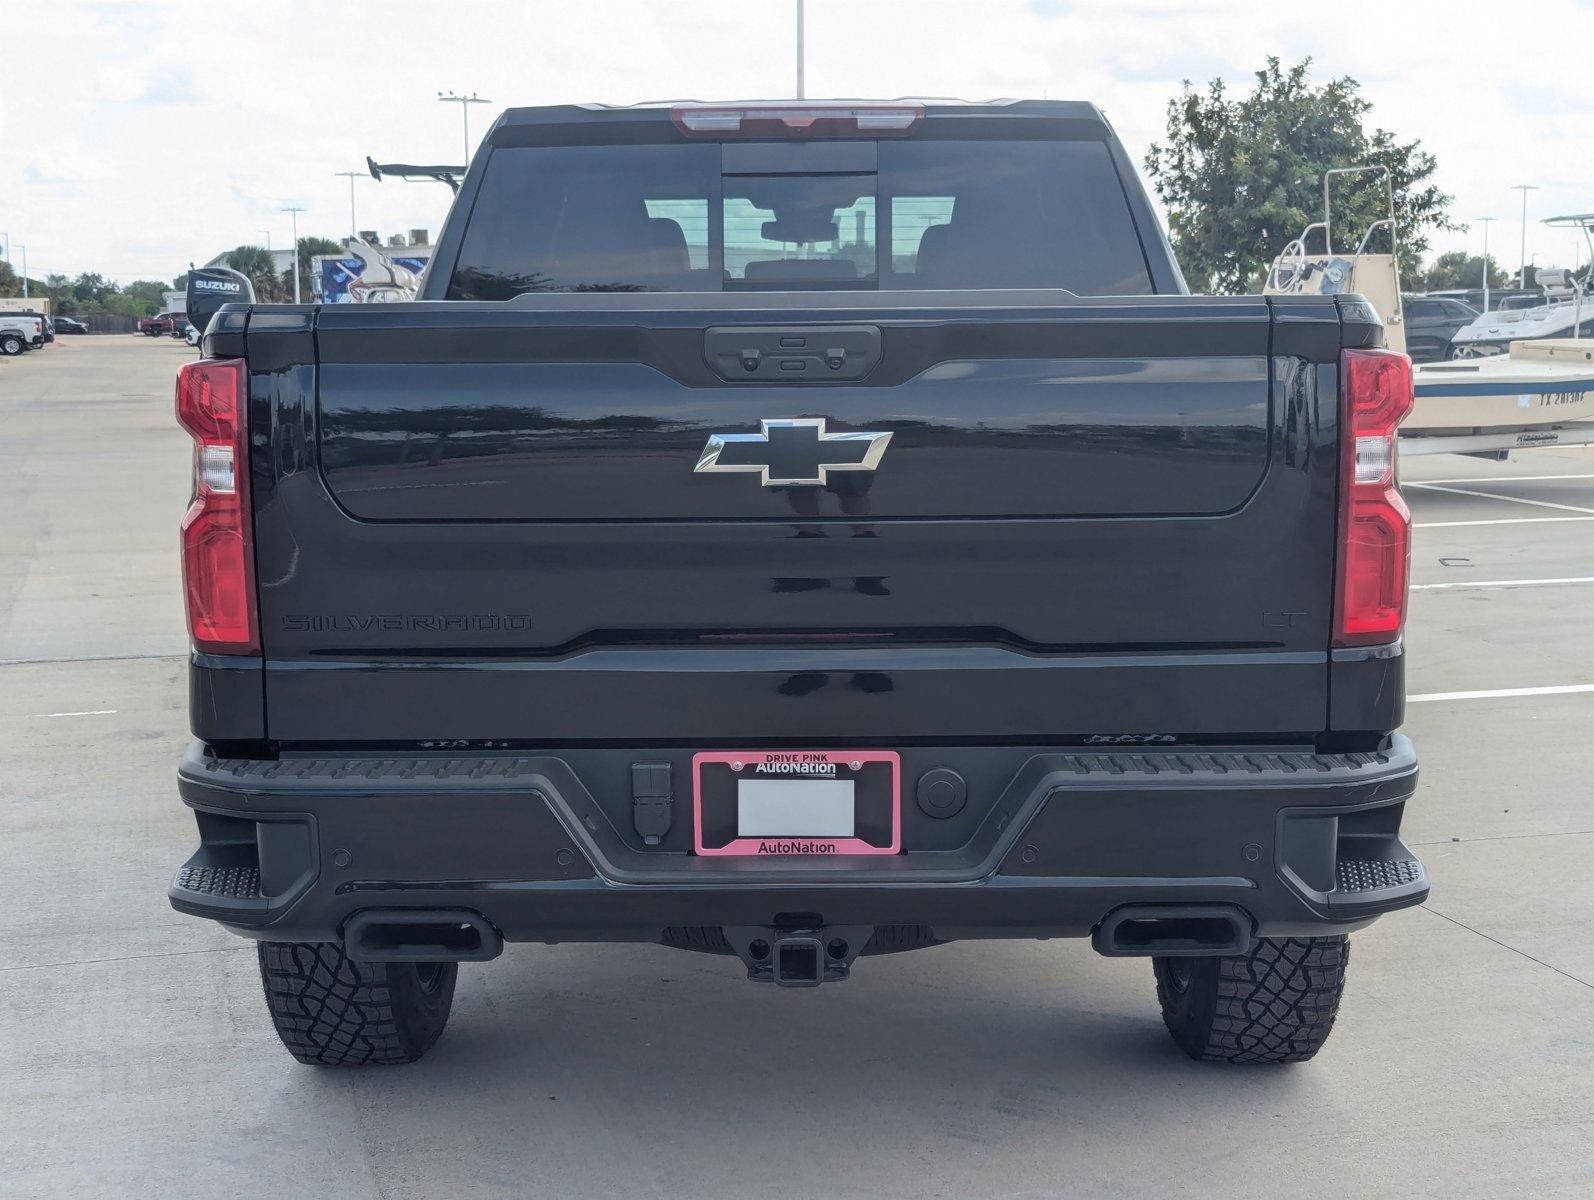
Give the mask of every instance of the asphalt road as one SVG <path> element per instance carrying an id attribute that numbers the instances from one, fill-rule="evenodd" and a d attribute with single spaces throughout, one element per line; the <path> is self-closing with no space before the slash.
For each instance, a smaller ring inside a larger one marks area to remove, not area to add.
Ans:
<path id="1" fill-rule="evenodd" d="M 426 1061 L 406 1069 L 327 1073 L 294 1064 L 268 1027 L 250 944 L 168 909 L 163 889 L 194 841 L 192 818 L 175 797 L 173 767 L 187 736 L 175 529 L 188 494 L 189 442 L 171 420 L 172 375 L 187 348 L 130 336 L 73 339 L 0 366 L 0 1195 L 183 1197 L 929 1197 L 1253 1195 L 1587 1196 L 1594 1192 L 1594 798 L 1589 782 L 1594 707 L 1594 453 L 1539 450 L 1504 464 L 1441 455 L 1405 465 L 1417 526 L 1407 728 L 1423 757 L 1424 779 L 1405 826 L 1434 879 L 1430 905 L 1391 916 L 1353 939 L 1351 979 L 1337 1031 L 1316 1062 L 1291 1069 L 1219 1069 L 1187 1062 L 1162 1033 L 1146 962 L 1102 959 L 1077 943 L 960 944 L 864 962 L 848 985 L 795 993 L 747 985 L 734 962 L 647 947 L 511 947 L 500 961 L 463 967 L 452 1026 Z"/>

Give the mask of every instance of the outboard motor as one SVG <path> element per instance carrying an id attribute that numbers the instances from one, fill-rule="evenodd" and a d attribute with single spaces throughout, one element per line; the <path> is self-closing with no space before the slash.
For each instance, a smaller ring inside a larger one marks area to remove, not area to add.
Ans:
<path id="1" fill-rule="evenodd" d="M 222 266 L 190 269 L 186 292 L 185 304 L 187 319 L 203 334 L 217 310 L 226 304 L 252 304 L 255 300 L 253 288 L 248 277 L 237 271 Z"/>

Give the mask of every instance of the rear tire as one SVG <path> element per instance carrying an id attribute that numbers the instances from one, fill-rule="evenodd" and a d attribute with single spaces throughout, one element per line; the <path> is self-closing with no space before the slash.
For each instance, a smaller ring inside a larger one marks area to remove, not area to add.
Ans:
<path id="1" fill-rule="evenodd" d="M 258 948 L 260 970 L 270 1017 L 286 1048 L 302 1063 L 321 1066 L 388 1065 L 415 1062 L 431 1048 L 447 1025 L 459 970 L 456 963 L 358 962 L 348 957 L 337 943 L 260 942 Z"/>
<path id="2" fill-rule="evenodd" d="M 24 341 L 18 337 L 9 335 L 0 338 L 0 353 L 9 356 L 16 356 L 22 354 L 27 347 Z"/>
<path id="3" fill-rule="evenodd" d="M 1227 957 L 1155 957 L 1153 962 L 1163 1019 L 1175 1042 L 1192 1058 L 1202 1061 L 1270 1064 L 1309 1061 L 1322 1047 L 1333 1027 L 1344 985 L 1349 946 L 1344 936 L 1310 939 L 1260 939 L 1249 954 Z"/>

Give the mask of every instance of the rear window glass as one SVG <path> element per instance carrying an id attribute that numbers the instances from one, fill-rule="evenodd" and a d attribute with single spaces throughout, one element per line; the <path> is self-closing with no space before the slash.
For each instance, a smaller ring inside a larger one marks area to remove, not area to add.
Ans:
<path id="1" fill-rule="evenodd" d="M 880 141 L 875 173 L 722 175 L 718 144 L 495 148 L 473 207 L 449 293 L 451 299 L 502 300 L 534 292 L 795 290 L 881 288 L 1061 288 L 1083 295 L 1149 294 L 1153 289 L 1130 211 L 1107 146 L 1099 142 Z"/>
<path id="2" fill-rule="evenodd" d="M 763 282 L 783 283 L 788 287 L 820 287 L 874 279 L 877 272 L 875 244 L 875 177 L 871 175 L 796 175 L 728 176 L 722 181 L 724 268 L 725 283 L 753 286 Z"/>

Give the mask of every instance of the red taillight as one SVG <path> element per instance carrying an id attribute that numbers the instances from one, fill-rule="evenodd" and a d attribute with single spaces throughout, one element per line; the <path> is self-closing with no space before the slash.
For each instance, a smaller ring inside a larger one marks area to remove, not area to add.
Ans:
<path id="1" fill-rule="evenodd" d="M 722 138 L 739 137 L 777 138 L 866 137 L 902 135 L 912 132 L 923 117 L 923 105 L 915 103 L 885 102 L 874 103 L 820 102 L 795 102 L 780 103 L 676 106 L 670 113 L 675 124 L 686 136 Z"/>
<path id="2" fill-rule="evenodd" d="M 1406 606 L 1410 548 L 1410 513 L 1396 487 L 1396 428 L 1414 404 L 1411 362 L 1404 354 L 1378 349 L 1344 350 L 1341 359 L 1342 426 L 1342 467 L 1334 644 L 1339 647 L 1392 642 L 1401 632 Z"/>
<path id="3" fill-rule="evenodd" d="M 248 493 L 248 466 L 245 391 L 246 372 L 243 359 L 208 359 L 183 366 L 178 373 L 176 400 L 177 420 L 194 438 L 194 497 L 182 521 L 182 560 L 188 624 L 195 649 L 220 654 L 253 654 L 259 651 Z"/>

